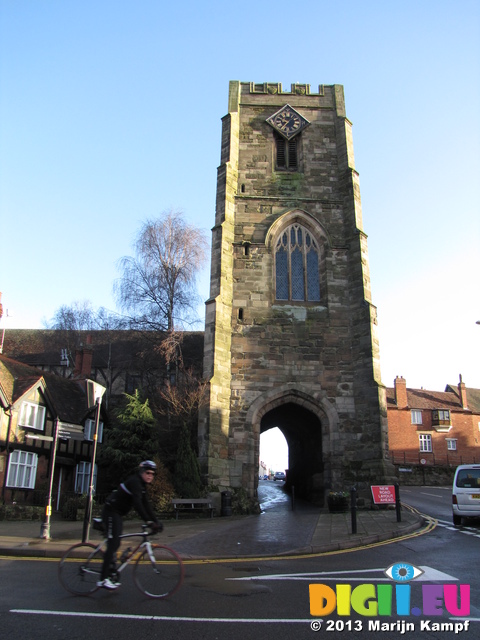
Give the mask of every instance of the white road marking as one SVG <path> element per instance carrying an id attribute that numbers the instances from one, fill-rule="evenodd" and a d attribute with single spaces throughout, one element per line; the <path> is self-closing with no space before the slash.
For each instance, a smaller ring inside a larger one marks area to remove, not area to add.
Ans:
<path id="1" fill-rule="evenodd" d="M 453 531 L 464 534 L 474 537 L 480 538 L 480 531 L 478 527 L 474 527 L 460 526 L 455 527 L 450 521 L 437 520 L 437 524 L 442 527 L 448 530 Z"/>
<path id="2" fill-rule="evenodd" d="M 122 619 L 140 621 L 185 622 L 206 623 L 231 623 L 240 624 L 242 623 L 253 624 L 312 624 L 312 618 L 306 619 L 293 619 L 285 618 L 279 619 L 237 618 L 209 618 L 170 616 L 147 616 L 132 614 L 115 614 L 80 612 L 39 610 L 21 609 L 11 609 L 10 613 L 20 614 L 53 616 L 60 617 L 62 616 L 71 617 L 111 619 Z M 480 618 L 455 617 L 449 619 L 454 621 L 467 620 L 471 622 L 480 622 Z M 322 621 L 315 619 L 318 623 Z"/>
<path id="3" fill-rule="evenodd" d="M 300 624 L 309 624 L 312 619 L 288 619 L 290 618 L 274 619 L 240 618 L 207 618 L 174 616 L 151 616 L 131 614 L 115 614 L 83 612 L 32 610 L 30 609 L 12 609 L 9 613 L 40 615 L 99 618 L 112 619 L 125 619 L 141 621 L 167 621 L 223 623 L 266 623 L 270 624 L 274 623 L 283 624 L 287 623 Z"/>
<path id="4" fill-rule="evenodd" d="M 286 580 L 298 581 L 327 580 L 332 580 L 352 582 L 359 581 L 364 582 L 366 578 L 370 581 L 385 581 L 384 568 L 377 568 L 375 569 L 370 569 L 350 571 L 316 572 L 289 574 L 275 574 L 259 576 L 250 576 L 231 578 L 226 578 L 226 580 L 237 581 L 246 581 L 273 580 L 277 581 Z M 429 581 L 458 581 L 459 579 L 455 577 L 428 566 L 419 566 L 425 572 L 415 580 L 416 582 Z M 364 577 L 368 573 L 379 573 L 379 577 Z"/>

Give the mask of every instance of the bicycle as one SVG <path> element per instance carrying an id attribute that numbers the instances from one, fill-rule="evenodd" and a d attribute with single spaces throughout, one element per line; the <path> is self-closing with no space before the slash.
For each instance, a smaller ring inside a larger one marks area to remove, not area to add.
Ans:
<path id="1" fill-rule="evenodd" d="M 122 554 L 119 566 L 112 567 L 112 578 L 116 581 L 128 564 L 133 561 L 133 579 L 135 584 L 142 593 L 151 598 L 164 599 L 174 594 L 181 587 L 184 576 L 184 566 L 180 557 L 174 550 L 164 545 L 152 544 L 148 536 L 153 535 L 148 526 L 144 524 L 141 532 L 124 534 L 120 536 L 121 540 L 137 537 L 143 538 L 134 548 L 127 548 Z M 70 547 L 63 556 L 60 561 L 58 569 L 59 579 L 63 587 L 72 594 L 86 596 L 92 594 L 100 588 L 96 585 L 100 578 L 107 538 L 96 545 L 91 543 L 78 543 Z M 101 520 L 94 519 L 93 527 L 105 534 Z"/>

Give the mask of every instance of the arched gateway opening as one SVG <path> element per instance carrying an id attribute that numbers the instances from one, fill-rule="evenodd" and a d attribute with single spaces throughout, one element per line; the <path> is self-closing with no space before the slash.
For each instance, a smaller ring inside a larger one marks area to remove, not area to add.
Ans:
<path id="1" fill-rule="evenodd" d="M 332 481 L 331 434 L 336 430 L 338 422 L 338 413 L 323 391 L 310 395 L 286 385 L 261 395 L 252 404 L 247 414 L 247 419 L 251 424 L 255 440 L 256 458 L 255 466 L 256 478 L 258 484 L 258 472 L 260 441 L 260 435 L 272 428 L 277 427 L 284 435 L 289 448 L 288 470 L 286 484 L 288 488 L 295 487 L 295 495 L 320 506 L 324 504 L 326 489 L 330 487 Z"/>
<path id="2" fill-rule="evenodd" d="M 322 426 L 319 418 L 306 408 L 292 402 L 288 402 L 270 410 L 262 417 L 260 425 L 260 434 L 277 427 L 284 435 L 288 445 L 288 469 L 286 483 L 287 490 L 294 486 L 296 496 L 319 504 L 323 504 L 324 484 L 324 467 L 322 451 Z"/>

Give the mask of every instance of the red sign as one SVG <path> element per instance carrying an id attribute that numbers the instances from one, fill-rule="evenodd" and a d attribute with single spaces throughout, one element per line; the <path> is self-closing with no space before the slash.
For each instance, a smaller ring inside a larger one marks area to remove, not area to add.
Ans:
<path id="1" fill-rule="evenodd" d="M 395 496 L 395 489 L 394 485 L 379 485 L 375 486 L 371 486 L 374 504 L 387 504 L 396 503 Z"/>

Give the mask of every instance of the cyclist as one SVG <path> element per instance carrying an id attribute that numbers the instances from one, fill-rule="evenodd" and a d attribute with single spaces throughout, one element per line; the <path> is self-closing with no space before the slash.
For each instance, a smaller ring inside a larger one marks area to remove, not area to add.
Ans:
<path id="1" fill-rule="evenodd" d="M 150 525 L 153 532 L 160 532 L 164 526 L 158 522 L 147 495 L 147 486 L 153 481 L 157 466 L 155 462 L 148 460 L 140 463 L 137 472 L 121 484 L 106 500 L 102 515 L 103 523 L 107 533 L 108 540 L 101 573 L 101 579 L 97 584 L 97 586 L 112 590 L 121 585 L 111 575 L 112 566 L 115 567 L 115 555 L 120 545 L 120 538 L 123 528 L 123 518 L 133 507 L 146 523 Z"/>

